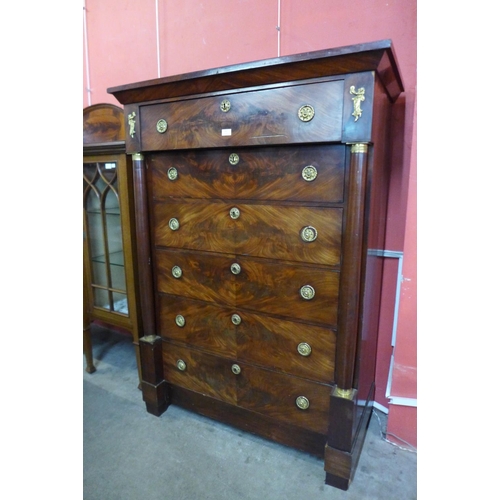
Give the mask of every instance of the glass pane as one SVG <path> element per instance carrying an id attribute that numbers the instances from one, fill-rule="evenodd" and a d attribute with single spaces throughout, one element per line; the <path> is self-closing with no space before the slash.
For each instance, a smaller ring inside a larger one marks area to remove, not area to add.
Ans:
<path id="1" fill-rule="evenodd" d="M 117 163 L 115 162 L 100 162 L 98 165 L 100 172 L 100 174 L 107 184 L 114 184 L 116 188 L 117 170 Z"/>
<path id="2" fill-rule="evenodd" d="M 104 260 L 104 256 L 102 255 L 97 259 L 92 261 L 92 284 L 99 285 L 99 286 L 108 287 L 108 280 L 106 270 L 106 264 Z"/>
<path id="3" fill-rule="evenodd" d="M 84 208 L 89 212 L 99 213 L 101 211 L 100 202 L 101 194 L 104 183 L 100 177 L 97 163 L 86 163 L 84 166 L 83 185 L 84 201 Z M 89 197 L 92 192 L 93 196 Z"/>
<path id="4" fill-rule="evenodd" d="M 114 292 L 116 293 L 113 293 L 114 309 L 116 311 L 124 314 L 128 314 L 128 306 L 127 299 L 126 295 L 118 293 Z"/>
<path id="5" fill-rule="evenodd" d="M 109 298 L 109 294 L 107 290 L 106 290 L 95 288 L 94 291 L 94 303 L 96 307 L 102 307 L 100 308 L 110 309 Z"/>
<path id="6" fill-rule="evenodd" d="M 113 189 L 109 188 L 104 194 L 104 209 L 106 216 L 107 237 L 108 243 L 108 248 L 110 253 L 122 252 L 122 237 L 120 211 L 117 194 Z"/>
<path id="7" fill-rule="evenodd" d="M 122 262 L 122 264 L 111 264 L 110 268 L 111 280 L 111 288 L 126 292 L 125 271 L 124 267 Z M 115 258 L 117 254 L 111 254 L 111 259 Z M 123 262 L 123 251 L 120 254 Z"/>
<path id="8" fill-rule="evenodd" d="M 95 191 L 92 188 L 87 194 L 87 207 L 91 207 L 91 210 L 87 210 L 87 237 L 89 253 L 92 263 L 92 283 L 104 286 L 108 286 L 105 263 L 105 247 L 103 221 L 99 206 L 99 199 Z"/>
<path id="9" fill-rule="evenodd" d="M 84 210 L 86 210 L 87 222 L 87 239 L 89 252 L 92 263 L 92 284 L 105 288 L 94 288 L 94 302 L 96 306 L 128 314 L 122 235 L 119 195 L 118 191 L 117 162 L 112 161 L 104 162 L 84 163 L 83 180 Z M 110 305 L 110 297 L 113 297 L 113 305 Z"/>

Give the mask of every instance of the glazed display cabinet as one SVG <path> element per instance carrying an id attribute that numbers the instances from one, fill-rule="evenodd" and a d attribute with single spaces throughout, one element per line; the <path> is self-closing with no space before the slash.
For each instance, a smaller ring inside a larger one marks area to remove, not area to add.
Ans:
<path id="1" fill-rule="evenodd" d="M 125 128 L 122 108 L 107 104 L 99 104 L 83 109 L 83 224 L 84 244 L 83 249 L 84 265 L 84 350 L 87 365 L 86 370 L 90 373 L 96 370 L 93 361 L 90 323 L 95 320 L 130 331 L 135 345 L 137 365 L 140 380 L 139 341 L 140 331 L 138 305 L 136 300 L 135 253 L 133 243 L 134 224 L 132 175 L 130 158 L 125 154 Z"/>
<path id="2" fill-rule="evenodd" d="M 148 411 L 158 416 L 172 403 L 272 440 L 323 457 L 327 484 L 346 490 L 353 478 L 372 411 L 388 189 L 391 170 L 391 110 L 403 88 L 391 41 L 382 41 L 230 66 L 120 86 L 108 90 L 124 107 L 126 127 L 126 150 L 133 162 L 141 304 L 145 336 L 140 340 L 143 380 L 142 393 Z"/>

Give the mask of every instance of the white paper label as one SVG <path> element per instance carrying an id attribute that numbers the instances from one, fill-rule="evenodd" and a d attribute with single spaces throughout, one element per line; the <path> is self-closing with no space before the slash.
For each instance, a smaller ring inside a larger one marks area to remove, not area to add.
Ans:
<path id="1" fill-rule="evenodd" d="M 230 129 L 222 129 L 221 131 L 221 135 L 224 136 L 231 136 L 232 134 L 232 130 Z"/>

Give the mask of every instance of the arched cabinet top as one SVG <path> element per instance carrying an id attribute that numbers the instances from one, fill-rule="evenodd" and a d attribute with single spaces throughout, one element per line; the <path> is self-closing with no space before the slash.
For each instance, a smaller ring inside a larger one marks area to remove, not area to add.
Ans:
<path id="1" fill-rule="evenodd" d="M 83 109 L 83 146 L 107 143 L 113 143 L 125 141 L 125 127 L 123 115 L 123 109 L 115 105 L 102 103 L 90 106 Z"/>

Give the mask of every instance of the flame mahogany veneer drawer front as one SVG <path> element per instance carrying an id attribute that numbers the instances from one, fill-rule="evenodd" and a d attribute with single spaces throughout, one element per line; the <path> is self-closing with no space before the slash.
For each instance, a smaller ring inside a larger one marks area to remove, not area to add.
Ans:
<path id="1" fill-rule="evenodd" d="M 171 197 L 303 201 L 342 203 L 344 194 L 345 147 L 340 145 L 302 146 L 300 147 L 274 147 L 243 149 L 242 148 L 186 151 L 174 151 L 151 155 L 148 161 L 148 167 L 151 173 L 151 189 L 154 200 L 164 200 Z"/>
<path id="2" fill-rule="evenodd" d="M 340 141 L 342 136 L 342 119 L 344 84 L 342 80 L 299 85 L 271 89 L 250 91 L 218 96 L 176 101 L 142 106 L 140 114 L 141 146 L 143 151 L 274 144 Z M 229 110 L 225 112 L 220 108 L 229 101 Z"/>
<path id="3" fill-rule="evenodd" d="M 163 365 L 164 377 L 167 382 L 228 403 L 269 416 L 285 423 L 292 424 L 321 433 L 326 434 L 328 423 L 329 400 L 332 387 L 329 385 L 317 383 L 224 358 L 167 342 L 163 342 Z M 297 405 L 297 398 L 301 398 L 300 402 L 302 409 Z"/>
<path id="4" fill-rule="evenodd" d="M 340 262 L 342 217 L 342 209 L 299 206 L 233 203 L 198 200 L 184 200 L 178 202 L 164 203 L 155 203 L 153 209 L 155 245 L 176 248 L 210 251 L 224 253 L 228 252 L 260 257 L 338 266 Z"/>
<path id="5" fill-rule="evenodd" d="M 211 302 L 232 307 L 241 307 L 253 310 L 327 325 L 333 329 L 337 321 L 339 282 L 339 272 L 327 267 L 323 268 L 293 265 L 289 263 L 245 257 L 240 255 L 223 254 L 157 249 L 156 254 L 156 269 L 158 292 Z"/>
<path id="6" fill-rule="evenodd" d="M 329 328 L 286 320 L 237 308 L 228 308 L 216 305 L 169 295 L 159 295 L 159 332 L 162 337 L 180 343 L 191 345 L 220 356 L 264 366 L 298 376 L 327 383 L 333 383 L 336 337 L 336 333 Z"/>

